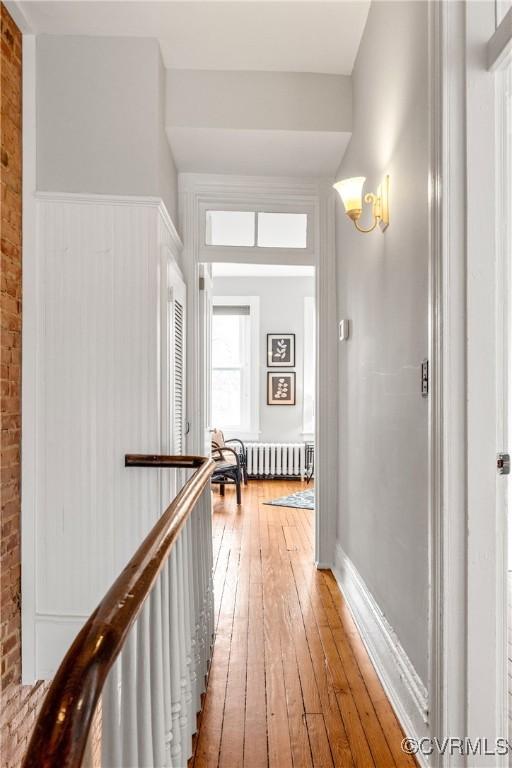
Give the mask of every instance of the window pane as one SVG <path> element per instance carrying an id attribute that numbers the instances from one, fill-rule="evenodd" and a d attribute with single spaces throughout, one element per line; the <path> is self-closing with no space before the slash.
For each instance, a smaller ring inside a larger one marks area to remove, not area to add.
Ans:
<path id="1" fill-rule="evenodd" d="M 241 246 L 255 246 L 255 212 L 226 211 L 206 211 L 206 245 Z"/>
<path id="2" fill-rule="evenodd" d="M 213 367 L 223 367 L 236 366 L 240 364 L 241 350 L 241 324 L 244 317 L 235 315 L 213 315 L 212 320 L 212 363 Z"/>
<path id="3" fill-rule="evenodd" d="M 241 370 L 236 370 L 214 369 L 212 372 L 212 423 L 216 428 L 224 429 L 228 426 L 239 426 L 241 423 Z"/>
<path id="4" fill-rule="evenodd" d="M 307 214 L 271 213 L 258 213 L 258 246 L 262 247 L 291 248 L 307 248 Z"/>

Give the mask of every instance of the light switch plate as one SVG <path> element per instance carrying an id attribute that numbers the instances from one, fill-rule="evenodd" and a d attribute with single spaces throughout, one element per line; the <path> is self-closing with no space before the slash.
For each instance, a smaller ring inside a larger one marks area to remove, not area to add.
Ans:
<path id="1" fill-rule="evenodd" d="M 339 340 L 344 341 L 349 338 L 350 326 L 348 319 L 344 319 L 339 321 Z"/>

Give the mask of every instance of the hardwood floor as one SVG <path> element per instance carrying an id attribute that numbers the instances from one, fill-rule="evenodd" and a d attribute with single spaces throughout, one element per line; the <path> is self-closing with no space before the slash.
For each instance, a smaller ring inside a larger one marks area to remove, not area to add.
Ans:
<path id="1" fill-rule="evenodd" d="M 214 492 L 214 574 L 217 630 L 213 661 L 191 767 L 234 768 L 241 766 L 248 768 L 326 768 L 330 767 L 379 768 L 415 766 L 415 761 L 400 750 L 403 733 L 382 688 L 331 572 L 316 570 L 313 564 L 314 513 L 307 510 L 268 506 L 261 503 L 298 490 L 305 485 L 299 481 L 252 481 L 243 491 L 243 507 L 236 508 L 233 488 L 227 488 L 224 500 Z"/>

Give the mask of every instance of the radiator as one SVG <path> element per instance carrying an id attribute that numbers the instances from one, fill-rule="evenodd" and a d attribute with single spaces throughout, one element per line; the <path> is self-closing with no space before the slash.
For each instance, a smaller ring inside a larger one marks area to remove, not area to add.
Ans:
<path id="1" fill-rule="evenodd" d="M 247 457 L 247 468 L 249 476 L 255 478 L 290 477 L 305 477 L 305 443 L 246 443 Z"/>

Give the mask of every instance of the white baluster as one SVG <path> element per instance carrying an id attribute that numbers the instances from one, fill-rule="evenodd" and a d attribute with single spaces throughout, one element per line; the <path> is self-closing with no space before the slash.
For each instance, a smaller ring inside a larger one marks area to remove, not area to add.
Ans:
<path id="1" fill-rule="evenodd" d="M 190 671 L 192 692 L 191 713 L 192 734 L 197 730 L 197 713 L 200 709 L 204 675 L 203 670 L 203 641 L 201 616 L 202 610 L 200 580 L 202 565 L 201 561 L 202 533 L 200 526 L 201 512 L 201 497 L 200 497 L 187 522 L 185 537 L 187 545 L 187 562 L 189 607 L 191 642 L 191 662 Z"/>
<path id="2" fill-rule="evenodd" d="M 182 730 L 181 726 L 182 716 L 182 697 L 181 674 L 182 663 L 181 654 L 179 604 L 177 547 L 175 543 L 170 555 L 169 562 L 170 566 L 169 575 L 170 619 L 169 623 L 170 633 L 170 657 L 171 691 L 172 738 L 171 747 L 172 766 L 182 766 L 186 760 L 182 756 Z"/>
<path id="3" fill-rule="evenodd" d="M 176 541 L 178 573 L 178 592 L 179 600 L 178 605 L 179 613 L 181 665 L 182 707 L 180 720 L 182 736 L 182 752 L 184 757 L 188 759 L 190 753 L 192 730 L 190 719 L 192 697 L 189 672 L 190 664 L 190 633 L 188 607 L 187 586 L 185 582 L 185 552 L 183 532 Z"/>
<path id="4" fill-rule="evenodd" d="M 207 667 L 207 612 L 205 582 L 206 568 L 205 556 L 206 552 L 205 543 L 206 532 L 204 518 L 204 494 L 201 494 L 196 511 L 195 517 L 197 530 L 196 545 L 196 551 L 197 565 L 196 572 L 198 603 L 197 609 L 198 634 L 199 652 L 200 658 L 198 675 L 200 679 L 199 696 L 199 707 L 201 702 L 201 694 L 204 690 Z"/>
<path id="5" fill-rule="evenodd" d="M 150 657 L 150 682 L 153 756 L 153 767 L 158 768 L 165 768 L 166 763 L 165 754 L 165 723 L 164 700 L 164 678 L 163 669 L 162 620 L 161 575 L 159 575 L 152 589 L 148 599 L 149 605 Z"/>
<path id="6" fill-rule="evenodd" d="M 196 511 L 197 542 L 196 549 L 197 567 L 195 572 L 197 585 L 197 617 L 198 629 L 199 661 L 198 678 L 200 683 L 199 688 L 199 708 L 201 703 L 201 695 L 204 690 L 206 670 L 206 643 L 207 635 L 205 629 L 206 619 L 205 588 L 205 533 L 203 517 L 203 494 L 199 499 Z"/>
<path id="7" fill-rule="evenodd" d="M 209 523 L 209 519 L 211 515 L 211 494 L 208 487 L 201 496 L 201 505 L 200 509 L 203 529 L 203 548 L 202 553 L 204 566 L 203 567 L 203 590 L 204 612 L 203 623 L 205 667 L 204 672 L 205 676 L 208 674 L 211 652 L 213 629 L 213 613 L 211 609 L 213 598 L 211 594 L 212 586 L 212 560 L 213 556 L 212 545 L 212 533 Z"/>
<path id="8" fill-rule="evenodd" d="M 171 749 L 171 744 L 173 736 L 172 731 L 171 664 L 171 644 L 170 621 L 170 588 L 169 581 L 170 559 L 168 558 L 162 569 L 161 578 L 161 599 L 162 621 L 162 660 L 163 682 L 164 726 L 165 754 L 165 766 L 172 766 Z"/>
<path id="9" fill-rule="evenodd" d="M 193 631 L 191 619 L 191 603 L 193 590 L 190 577 L 189 562 L 189 551 L 188 542 L 190 530 L 188 521 L 182 534 L 183 578 L 184 608 L 184 617 L 186 632 L 187 670 L 187 694 L 189 733 L 189 741 L 188 746 L 191 754 L 192 738 L 196 728 L 195 693 L 195 677 L 193 661 L 193 656 L 194 650 L 192 645 L 193 639 Z"/>
<path id="10" fill-rule="evenodd" d="M 200 708 L 201 666 L 201 651 L 199 617 L 199 594 L 196 570 L 199 566 L 197 555 L 199 542 L 197 538 L 199 533 L 197 526 L 198 509 L 197 505 L 192 511 L 187 523 L 187 546 L 188 554 L 187 558 L 189 581 L 189 604 L 191 636 L 191 672 L 192 694 L 192 729 L 194 734 L 197 729 L 197 713 Z"/>
<path id="11" fill-rule="evenodd" d="M 206 501 L 205 518 L 207 526 L 207 537 L 206 535 L 207 546 L 206 550 L 207 554 L 207 576 L 208 584 L 207 588 L 208 594 L 208 598 L 207 602 L 208 606 L 209 625 L 208 638 L 208 658 L 210 662 L 213 647 L 215 628 L 214 588 L 213 579 L 213 562 L 212 539 L 212 506 L 211 495 L 208 490 L 205 491 L 206 497 Z"/>
<path id="12" fill-rule="evenodd" d="M 146 602 L 137 621 L 137 661 L 138 701 L 137 706 L 139 763 L 138 768 L 154 768 L 152 731 L 151 682 L 150 649 L 150 630 L 149 601 Z"/>
<path id="13" fill-rule="evenodd" d="M 117 659 L 106 680 L 102 695 L 102 716 L 101 745 L 102 765 L 114 767 L 122 766 L 121 721 L 120 703 L 121 685 L 121 658 Z"/>
<path id="14" fill-rule="evenodd" d="M 125 768 L 134 768 L 139 765 L 138 744 L 138 727 L 137 714 L 138 702 L 137 679 L 137 634 L 135 625 L 130 631 L 121 656 L 121 726 L 122 748 L 122 760 L 119 765 Z"/>

